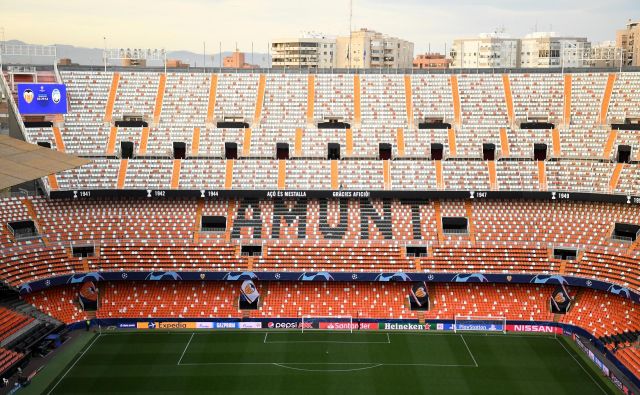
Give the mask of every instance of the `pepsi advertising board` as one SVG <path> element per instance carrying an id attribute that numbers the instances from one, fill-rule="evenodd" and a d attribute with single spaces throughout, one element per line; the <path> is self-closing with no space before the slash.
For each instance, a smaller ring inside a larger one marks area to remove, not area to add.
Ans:
<path id="1" fill-rule="evenodd" d="M 24 115 L 67 114 L 67 105 L 66 86 L 63 84 L 52 84 L 48 83 L 44 84 L 22 83 L 18 85 L 18 108 L 20 113 Z"/>

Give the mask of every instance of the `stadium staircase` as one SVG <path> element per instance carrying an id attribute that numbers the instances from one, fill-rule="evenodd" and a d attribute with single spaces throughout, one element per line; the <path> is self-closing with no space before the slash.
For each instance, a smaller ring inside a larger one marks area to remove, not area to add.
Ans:
<path id="1" fill-rule="evenodd" d="M 513 100 L 511 86 L 509 76 L 508 74 L 503 74 L 502 77 L 503 81 L 504 95 L 506 105 L 508 120 L 510 128 L 513 128 L 515 124 L 515 117 L 514 113 Z M 503 149 L 504 151 L 504 144 Z"/>
<path id="2" fill-rule="evenodd" d="M 294 155 L 295 157 L 299 157 L 303 156 L 302 145 L 304 132 L 302 128 L 296 128 L 294 140 Z"/>
<path id="3" fill-rule="evenodd" d="M 626 164 L 623 163 L 617 163 L 613 171 L 609 184 L 609 190 L 613 193 L 615 192 L 618 186 L 619 181 L 621 173 Z"/>
<path id="4" fill-rule="evenodd" d="M 561 144 L 560 131 L 557 127 L 552 130 L 552 141 L 553 153 L 553 157 L 557 158 L 561 157 Z"/>
<path id="5" fill-rule="evenodd" d="M 153 114 L 153 127 L 157 127 L 159 125 L 161 116 L 164 97 L 167 77 L 166 73 L 161 73 L 159 79 Z M 146 147 L 146 140 L 145 145 Z"/>
<path id="6" fill-rule="evenodd" d="M 610 160 L 613 150 L 614 145 L 618 134 L 617 130 L 611 129 L 608 136 L 605 146 L 604 150 L 603 157 L 606 160 Z"/>
<path id="7" fill-rule="evenodd" d="M 414 122 L 412 97 L 412 92 L 411 75 L 404 75 L 405 100 L 407 123 L 409 129 L 414 129 Z"/>
<path id="8" fill-rule="evenodd" d="M 599 125 L 606 125 L 609 106 L 614 84 L 616 79 L 616 73 L 610 73 L 607 78 L 607 82 L 602 101 L 599 120 Z"/>
<path id="9" fill-rule="evenodd" d="M 508 158 L 510 155 L 509 140 L 507 130 L 506 128 L 500 128 L 500 136 L 501 156 L 504 158 Z"/>
<path id="10" fill-rule="evenodd" d="M 354 121 L 354 125 L 351 127 L 360 128 L 361 126 L 361 98 L 360 77 L 358 74 L 355 74 L 353 78 L 353 101 Z"/>
<path id="11" fill-rule="evenodd" d="M 104 120 L 107 124 L 112 122 L 112 117 L 115 100 L 116 100 L 118 84 L 119 84 L 120 75 L 117 71 L 113 73 L 112 81 L 110 87 L 106 106 L 105 111 L 105 115 Z M 114 142 L 115 145 L 115 139 Z"/>
<path id="12" fill-rule="evenodd" d="M 56 145 L 56 149 L 60 152 L 65 152 L 65 147 L 62 135 L 61 136 L 60 128 L 57 126 L 53 126 L 52 129 Z"/>
<path id="13" fill-rule="evenodd" d="M 572 95 L 572 75 L 567 73 L 568 74 L 564 74 L 564 86 L 563 95 L 564 99 L 563 108 L 563 125 L 566 129 L 571 125 L 571 117 Z M 555 146 L 555 135 L 554 138 L 554 156 L 556 151 Z M 557 155 L 559 157 L 559 149 Z"/>
<path id="14" fill-rule="evenodd" d="M 396 137 L 397 154 L 400 158 L 405 156 L 405 146 L 404 133 L 404 129 L 402 128 L 397 128 Z"/>
<path id="15" fill-rule="evenodd" d="M 206 121 L 205 123 L 208 130 L 214 128 L 214 123 L 216 95 L 217 90 L 218 74 L 211 74 L 208 102 L 207 107 L 207 112 Z M 198 130 L 199 133 L 199 127 Z"/>
<path id="16" fill-rule="evenodd" d="M 307 100 L 306 117 L 306 121 L 307 127 L 311 128 L 315 126 L 314 116 L 315 106 L 315 74 L 309 74 L 307 80 Z M 296 154 L 296 156 L 301 156 L 300 154 Z M 295 151 L 298 152 L 298 150 Z"/>
<path id="17" fill-rule="evenodd" d="M 263 108 L 264 102 L 266 82 L 266 77 L 264 74 L 260 74 L 258 83 L 256 100 L 253 124 L 252 128 L 260 124 L 261 116 Z M 247 150 L 245 155 L 248 155 L 249 150 Z M 246 134 L 245 136 L 245 144 L 246 142 Z"/>
<path id="18" fill-rule="evenodd" d="M 193 136 L 192 134 L 191 151 L 191 156 L 196 157 L 194 156 L 198 156 L 199 152 L 201 127 L 194 127 Z"/>
<path id="19" fill-rule="evenodd" d="M 250 156 L 251 149 L 252 129 L 250 128 L 245 128 L 244 130 L 243 139 L 242 152 L 242 156 L 246 157 Z M 256 112 L 258 111 L 257 109 Z M 255 115 L 258 116 L 260 115 Z"/>
<path id="20" fill-rule="evenodd" d="M 120 166 L 118 172 L 117 184 L 116 185 L 117 189 L 123 189 L 125 184 L 127 172 L 128 164 L 128 159 L 122 159 L 120 162 Z"/>
<path id="21" fill-rule="evenodd" d="M 32 221 L 39 235 L 43 235 L 42 229 L 43 229 L 40 222 L 32 201 L 29 197 L 21 199 L 22 204 L 26 207 L 28 214 Z M 48 238 L 45 236 L 41 236 L 40 238 L 46 246 L 48 242 Z"/>
<path id="22" fill-rule="evenodd" d="M 545 161 L 539 160 L 538 162 L 537 160 L 538 178 L 538 186 L 541 191 L 546 191 L 547 189 L 546 163 Z"/>
<path id="23" fill-rule="evenodd" d="M 115 126 L 111 126 L 109 135 L 107 143 L 107 147 L 106 151 L 107 155 L 114 155 L 115 153 L 115 149 L 117 138 L 117 127 Z"/>
<path id="24" fill-rule="evenodd" d="M 460 100 L 458 81 L 457 75 L 453 74 L 450 77 L 450 81 L 452 97 L 453 102 L 454 118 L 454 127 L 458 128 L 462 125 L 462 120 Z"/>
<path id="25" fill-rule="evenodd" d="M 234 159 L 226 159 L 225 162 L 225 181 L 224 188 L 227 189 L 231 189 L 233 185 L 233 173 L 234 163 L 235 163 Z"/>
<path id="26" fill-rule="evenodd" d="M 450 128 L 449 130 L 448 128 L 448 139 L 449 155 L 452 157 L 456 157 L 457 155 L 456 136 L 456 132 L 454 128 Z"/>
<path id="27" fill-rule="evenodd" d="M 347 128 L 346 131 L 346 151 L 345 153 L 347 157 L 349 157 L 353 156 L 353 149 L 354 145 L 353 136 L 353 132 L 352 128 Z"/>
<path id="28" fill-rule="evenodd" d="M 170 185 L 171 189 L 177 189 L 179 188 L 179 184 L 181 167 L 181 160 L 179 159 L 174 159 L 173 162 L 172 170 L 171 183 Z"/>

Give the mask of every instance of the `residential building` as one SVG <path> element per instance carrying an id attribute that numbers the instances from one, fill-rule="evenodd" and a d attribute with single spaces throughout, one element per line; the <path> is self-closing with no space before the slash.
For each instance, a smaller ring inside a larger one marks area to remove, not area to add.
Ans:
<path id="1" fill-rule="evenodd" d="M 449 69 L 452 60 L 446 58 L 445 54 L 433 53 L 426 53 L 424 54 L 420 54 L 415 57 L 413 61 L 413 68 L 424 69 Z"/>
<path id="2" fill-rule="evenodd" d="M 336 67 L 336 39 L 315 34 L 307 34 L 303 37 L 297 38 L 281 38 L 274 40 L 271 45 L 272 67 L 307 68 L 329 68 Z"/>
<path id="3" fill-rule="evenodd" d="M 632 22 L 630 19 L 626 25 L 626 29 L 616 31 L 616 47 L 623 49 L 624 65 L 627 66 L 640 66 L 640 21 Z"/>
<path id="4" fill-rule="evenodd" d="M 337 68 L 411 68 L 413 65 L 413 59 L 414 43 L 364 28 L 353 32 L 349 36 L 337 37 Z"/>
<path id="5" fill-rule="evenodd" d="M 520 58 L 520 63 L 519 67 L 526 68 L 543 68 L 566 67 L 584 67 L 589 66 L 591 44 L 585 37 L 562 37 L 553 32 L 537 32 L 526 35 L 521 41 Z"/>
<path id="6" fill-rule="evenodd" d="M 509 37 L 501 33 L 486 33 L 474 38 L 462 38 L 454 40 L 453 46 L 450 53 L 453 68 L 515 68 L 519 66 L 520 61 L 519 57 L 520 53 L 520 40 Z"/>
<path id="7" fill-rule="evenodd" d="M 223 67 L 228 68 L 248 69 L 257 68 L 257 66 L 252 64 L 245 63 L 245 53 L 241 52 L 236 49 L 232 54 L 223 58 Z"/>
<path id="8" fill-rule="evenodd" d="M 602 68 L 611 67 L 620 67 L 621 63 L 623 60 L 623 51 L 617 47 L 615 41 L 607 41 L 592 45 L 589 58 L 589 65 L 592 67 L 598 67 Z"/>

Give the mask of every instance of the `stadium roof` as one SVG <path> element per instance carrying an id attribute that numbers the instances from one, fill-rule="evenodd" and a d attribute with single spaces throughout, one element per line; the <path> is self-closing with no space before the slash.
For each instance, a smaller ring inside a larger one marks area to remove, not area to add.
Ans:
<path id="1" fill-rule="evenodd" d="M 90 163 L 90 160 L 69 155 L 47 148 L 15 139 L 5 135 L 0 135 L 0 190 L 58 172 L 75 168 Z"/>

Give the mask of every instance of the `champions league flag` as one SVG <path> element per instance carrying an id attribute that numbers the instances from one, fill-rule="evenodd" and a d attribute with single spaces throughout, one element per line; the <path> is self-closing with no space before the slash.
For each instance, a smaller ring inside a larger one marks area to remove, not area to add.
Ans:
<path id="1" fill-rule="evenodd" d="M 252 280 L 246 280 L 242 283 L 241 290 L 242 294 L 246 300 L 250 303 L 254 303 L 259 297 L 260 295 L 255 285 Z"/>
<path id="2" fill-rule="evenodd" d="M 560 285 L 554 290 L 550 299 L 551 309 L 553 313 L 565 314 L 568 310 L 572 300 L 569 295 L 567 290 L 564 285 Z"/>
<path id="3" fill-rule="evenodd" d="M 425 282 L 418 282 L 413 284 L 411 289 L 410 296 L 410 300 L 412 309 L 417 310 L 428 310 L 429 306 L 429 297 L 427 289 L 427 286 Z"/>

